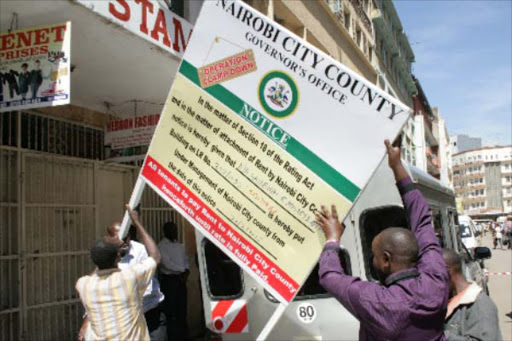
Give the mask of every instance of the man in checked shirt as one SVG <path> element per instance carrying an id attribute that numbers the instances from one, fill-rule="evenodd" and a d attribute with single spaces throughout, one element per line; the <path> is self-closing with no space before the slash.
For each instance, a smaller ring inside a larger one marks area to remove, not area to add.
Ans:
<path id="1" fill-rule="evenodd" d="M 324 205 L 321 213 L 317 213 L 317 220 L 325 235 L 326 241 L 320 260 L 319 273 L 321 285 L 330 293 L 352 314 L 360 321 L 360 340 L 445 340 L 443 330 L 450 285 L 449 273 L 442 256 L 442 250 L 436 237 L 431 222 L 431 213 L 428 205 L 421 193 L 416 189 L 401 162 L 400 155 L 400 146 L 392 146 L 387 139 L 385 143 L 387 149 L 389 165 L 393 172 L 408 216 L 411 230 L 391 227 L 384 230 L 372 241 L 373 264 L 381 283 L 365 282 L 359 278 L 346 275 L 340 263 L 338 252 L 341 236 L 344 230 L 344 225 L 340 223 L 334 205 L 330 214 Z"/>

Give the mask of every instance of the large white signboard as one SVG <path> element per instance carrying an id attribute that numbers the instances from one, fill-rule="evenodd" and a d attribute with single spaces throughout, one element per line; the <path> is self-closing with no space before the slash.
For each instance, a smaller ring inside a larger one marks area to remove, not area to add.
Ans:
<path id="1" fill-rule="evenodd" d="M 291 301 L 317 261 L 325 239 L 315 224 L 315 214 L 321 205 L 334 203 L 341 216 L 345 216 L 384 155 L 383 140 L 397 135 L 411 113 L 408 108 L 360 76 L 242 2 L 225 0 L 205 2 L 161 116 L 141 173 L 142 178 L 196 227 L 285 305 Z"/>

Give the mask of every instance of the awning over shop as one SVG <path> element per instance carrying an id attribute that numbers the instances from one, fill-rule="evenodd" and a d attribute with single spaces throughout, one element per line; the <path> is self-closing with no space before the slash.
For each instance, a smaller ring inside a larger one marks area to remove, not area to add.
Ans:
<path id="1" fill-rule="evenodd" d="M 35 27 L 55 23 L 71 21 L 71 61 L 72 65 L 71 84 L 71 104 L 96 111 L 124 116 L 159 113 L 166 98 L 179 64 L 182 51 L 172 53 L 160 47 L 129 30 L 129 21 L 122 27 L 74 1 L 1 1 L 0 6 L 0 26 L 3 33 L 11 27 L 13 13 L 17 14 L 18 27 L 13 28 Z M 148 29 L 153 30 L 161 9 L 156 7 L 152 14 L 147 12 Z M 184 43 L 188 42 L 191 25 L 183 19 L 178 18 L 185 28 Z M 105 0 L 100 3 L 110 3 L 122 12 L 119 2 Z M 131 12 L 133 20 L 141 20 L 141 13 Z M 156 34 L 162 42 L 165 36 L 158 29 Z M 185 46 L 179 46 L 180 51 Z"/>

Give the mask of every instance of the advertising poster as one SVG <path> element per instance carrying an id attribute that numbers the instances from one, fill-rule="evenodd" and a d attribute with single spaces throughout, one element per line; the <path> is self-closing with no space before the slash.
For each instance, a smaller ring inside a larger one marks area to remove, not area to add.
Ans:
<path id="1" fill-rule="evenodd" d="M 410 109 L 363 78 L 242 2 L 225 0 L 205 2 L 159 121 L 141 172 L 143 179 L 197 228 L 250 274 L 284 305 L 290 302 L 317 262 L 325 240 L 315 223 L 315 214 L 322 205 L 335 204 L 341 218 L 346 215 L 385 153 L 384 138 L 394 139 L 410 115 Z"/>
<path id="2" fill-rule="evenodd" d="M 107 122 L 105 129 L 105 137 L 104 144 L 108 151 L 106 156 L 109 161 L 126 162 L 136 160 L 143 160 L 153 136 L 153 135 L 161 114 L 151 114 L 149 115 L 141 115 L 133 117 L 114 119 Z"/>
<path id="3" fill-rule="evenodd" d="M 0 112 L 66 104 L 70 104 L 70 81 L 71 65 L 70 54 L 71 22 L 59 24 L 0 33 Z"/>

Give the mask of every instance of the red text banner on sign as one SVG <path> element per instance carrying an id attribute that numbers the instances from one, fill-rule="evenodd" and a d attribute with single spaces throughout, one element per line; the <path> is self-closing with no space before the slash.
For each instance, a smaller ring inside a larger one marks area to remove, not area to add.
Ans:
<path id="1" fill-rule="evenodd" d="M 180 208 L 183 212 L 200 226 L 204 234 L 219 243 L 237 257 L 240 265 L 257 273 L 262 280 L 267 283 L 283 298 L 289 303 L 300 286 L 266 256 L 260 252 L 254 245 L 227 224 L 223 219 L 207 206 L 179 180 L 156 161 L 148 155 L 142 170 L 141 174 L 150 185 L 163 194 L 169 203 Z"/>

